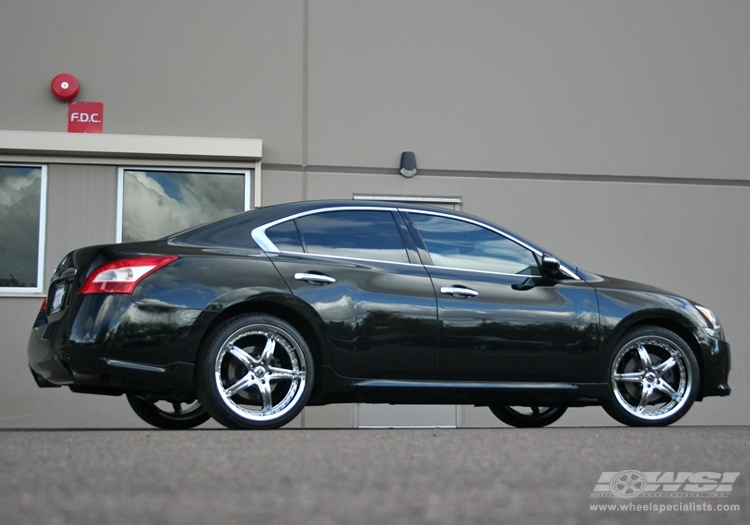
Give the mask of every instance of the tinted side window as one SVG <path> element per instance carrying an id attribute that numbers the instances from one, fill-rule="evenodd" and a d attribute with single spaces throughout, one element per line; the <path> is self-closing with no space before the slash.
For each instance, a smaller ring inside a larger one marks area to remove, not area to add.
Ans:
<path id="1" fill-rule="evenodd" d="M 267 229 L 265 233 L 269 240 L 281 251 L 304 252 L 298 231 L 293 220 L 290 220 Z"/>
<path id="2" fill-rule="evenodd" d="M 320 213 L 301 217 L 295 220 L 303 238 L 307 253 L 351 257 L 396 262 L 409 262 L 400 232 L 390 211 L 346 210 Z"/>
<path id="3" fill-rule="evenodd" d="M 493 231 L 465 221 L 432 215 L 411 213 L 410 217 L 415 224 L 428 250 L 434 265 L 444 267 L 485 271 L 512 274 L 540 275 L 536 259 L 530 250 Z"/>

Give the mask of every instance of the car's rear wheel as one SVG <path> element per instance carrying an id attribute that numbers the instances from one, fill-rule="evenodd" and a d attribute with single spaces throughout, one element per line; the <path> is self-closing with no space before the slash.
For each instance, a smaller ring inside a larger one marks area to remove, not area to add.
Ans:
<path id="1" fill-rule="evenodd" d="M 229 428 L 242 429 L 265 429 L 278 428 L 291 421 L 304 407 L 310 395 L 313 384 L 313 358 L 307 343 L 299 332 L 288 323 L 274 316 L 252 314 L 236 317 L 226 322 L 209 335 L 198 358 L 196 373 L 196 384 L 198 397 L 212 417 Z"/>
<path id="2" fill-rule="evenodd" d="M 624 336 L 614 352 L 610 361 L 608 397 L 603 403 L 604 408 L 614 419 L 631 426 L 664 426 L 675 422 L 685 415 L 694 401 L 700 386 L 700 371 L 695 355 L 687 343 L 675 333 L 662 327 L 647 326 L 634 329 Z"/>
<path id="3" fill-rule="evenodd" d="M 566 411 L 568 407 L 520 406 L 495 405 L 489 407 L 493 414 L 500 420 L 509 425 L 517 427 L 543 427 L 553 423 L 559 419 Z"/>
<path id="4" fill-rule="evenodd" d="M 200 425 L 210 419 L 209 415 L 201 404 L 196 400 L 189 402 L 174 402 L 158 400 L 153 400 L 146 396 L 134 394 L 126 394 L 127 399 L 134 412 L 144 421 L 158 428 L 173 430 L 189 429 Z"/>

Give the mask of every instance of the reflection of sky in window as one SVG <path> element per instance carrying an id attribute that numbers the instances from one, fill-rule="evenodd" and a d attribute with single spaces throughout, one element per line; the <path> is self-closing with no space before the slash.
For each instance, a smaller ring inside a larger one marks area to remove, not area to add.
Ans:
<path id="1" fill-rule="evenodd" d="M 223 218 L 244 211 L 244 174 L 169 172 L 125 170 L 123 176 L 123 217 L 122 238 L 125 242 L 158 238 L 204 223 Z"/>
<path id="2" fill-rule="evenodd" d="M 41 179 L 41 169 L 33 167 L 0 166 L 0 287 L 35 287 L 37 280 Z"/>
<path id="3" fill-rule="evenodd" d="M 171 197 L 179 202 L 184 202 L 184 201 L 179 180 L 175 180 L 175 178 L 181 178 L 181 174 L 158 172 L 147 172 L 148 176 L 155 180 L 164 190 L 167 196 Z"/>
<path id="4" fill-rule="evenodd" d="M 484 228 L 464 221 L 420 214 L 410 214 L 420 232 L 435 265 L 440 266 L 506 273 L 515 273 L 535 271 L 537 264 L 532 252 L 507 238 Z"/>
<path id="5" fill-rule="evenodd" d="M 451 232 L 455 233 L 472 231 L 479 227 L 470 223 L 458 220 L 455 220 L 442 217 L 420 214 L 410 214 L 411 217 L 418 225 L 420 232 Z"/>

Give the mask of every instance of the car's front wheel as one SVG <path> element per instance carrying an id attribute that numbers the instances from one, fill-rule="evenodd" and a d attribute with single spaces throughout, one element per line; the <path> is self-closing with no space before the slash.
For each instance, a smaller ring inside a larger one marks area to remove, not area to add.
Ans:
<path id="1" fill-rule="evenodd" d="M 307 343 L 299 332 L 288 323 L 274 316 L 251 314 L 237 317 L 225 322 L 209 335 L 197 359 L 196 382 L 198 397 L 212 417 L 229 428 L 242 429 L 265 429 L 278 428 L 291 421 L 304 407 L 311 393 L 313 382 L 313 358 Z"/>
<path id="2" fill-rule="evenodd" d="M 158 428 L 170 430 L 180 430 L 193 428 L 207 421 L 210 417 L 201 404 L 196 400 L 187 403 L 156 400 L 144 395 L 132 394 L 126 394 L 127 399 L 134 412 L 144 421 Z"/>
<path id="3" fill-rule="evenodd" d="M 675 333 L 662 327 L 646 326 L 634 329 L 624 336 L 613 353 L 608 371 L 608 397 L 603 403 L 604 408 L 614 419 L 631 426 L 664 426 L 675 422 L 685 415 L 694 401 L 700 386 L 700 371 L 695 355 L 687 343 Z"/>
<path id="4" fill-rule="evenodd" d="M 493 414 L 500 420 L 509 425 L 516 427 L 543 427 L 551 424 L 559 419 L 566 411 L 568 407 L 518 406 L 495 405 L 489 407 Z"/>

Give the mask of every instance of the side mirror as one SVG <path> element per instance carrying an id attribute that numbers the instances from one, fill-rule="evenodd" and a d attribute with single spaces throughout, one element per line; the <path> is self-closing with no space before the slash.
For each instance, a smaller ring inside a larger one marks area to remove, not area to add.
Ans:
<path id="1" fill-rule="evenodd" d="M 557 278 L 560 274 L 560 270 L 561 266 L 558 259 L 550 255 L 545 253 L 542 257 L 541 271 L 544 277 Z"/>

